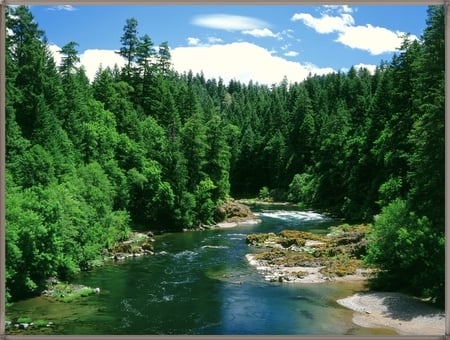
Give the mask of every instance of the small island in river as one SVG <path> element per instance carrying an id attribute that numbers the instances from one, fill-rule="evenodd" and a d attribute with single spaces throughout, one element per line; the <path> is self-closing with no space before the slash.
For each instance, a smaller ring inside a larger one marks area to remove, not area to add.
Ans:
<path id="1" fill-rule="evenodd" d="M 267 281 L 287 283 L 318 283 L 332 281 L 367 280 L 376 272 L 376 268 L 369 268 L 365 266 L 361 258 L 365 254 L 366 236 L 370 231 L 370 225 L 356 225 L 352 226 L 346 224 L 335 227 L 331 227 L 328 234 L 320 235 L 302 231 L 292 230 L 282 230 L 279 234 L 271 233 L 259 233 L 247 235 L 246 242 L 254 251 L 246 255 L 247 260 L 263 275 Z M 336 301 L 341 305 L 354 311 L 353 322 L 359 326 L 374 328 L 380 327 L 394 329 L 399 335 L 442 335 L 445 331 L 445 312 L 422 300 L 396 292 L 379 292 L 369 291 L 359 293 Z"/>
<path id="2" fill-rule="evenodd" d="M 273 233 L 260 233 L 247 235 L 246 242 L 251 246 L 258 249 L 258 252 L 246 255 L 247 260 L 259 270 L 268 281 L 289 282 L 323 282 L 335 280 L 364 279 L 374 271 L 372 269 L 365 267 L 360 258 L 365 251 L 366 241 L 365 235 L 370 231 L 370 226 L 364 225 L 351 226 L 346 224 L 336 227 L 332 227 L 327 235 L 320 235 L 308 232 L 293 230 L 283 230 L 277 235 Z"/>

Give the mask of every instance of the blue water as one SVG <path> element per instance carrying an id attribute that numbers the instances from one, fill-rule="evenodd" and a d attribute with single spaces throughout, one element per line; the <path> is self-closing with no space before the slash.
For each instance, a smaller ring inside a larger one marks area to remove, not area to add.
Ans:
<path id="1" fill-rule="evenodd" d="M 119 263 L 113 263 L 76 277 L 76 281 L 89 286 L 101 288 L 101 293 L 69 304 L 53 302 L 40 298 L 31 299 L 16 304 L 10 308 L 10 314 L 50 320 L 55 323 L 53 334 L 194 334 L 259 335 L 263 334 L 330 335 L 357 334 L 361 335 L 392 334 L 381 330 L 359 328 L 351 322 L 352 312 L 338 305 L 335 300 L 365 289 L 362 283 L 332 283 L 310 284 L 276 283 L 266 282 L 261 274 L 248 264 L 245 254 L 257 251 L 246 245 L 245 238 L 248 233 L 259 232 L 277 232 L 283 229 L 295 229 L 326 233 L 326 228 L 337 223 L 321 214 L 296 211 L 272 210 L 257 211 L 262 223 L 226 229 L 157 235 L 155 243 L 155 255 L 144 257 L 127 259 Z"/>

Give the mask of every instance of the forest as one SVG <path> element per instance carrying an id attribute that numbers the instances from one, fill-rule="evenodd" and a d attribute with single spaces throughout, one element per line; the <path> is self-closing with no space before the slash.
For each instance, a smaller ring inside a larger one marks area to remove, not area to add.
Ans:
<path id="1" fill-rule="evenodd" d="M 233 80 L 226 84 L 222 79 L 205 79 L 204 74 L 179 74 L 172 69 L 169 42 L 154 43 L 148 34 L 140 34 L 137 19 L 131 18 L 124 23 L 119 54 L 127 61 L 124 67 L 100 68 L 91 83 L 79 63 L 77 42 L 71 41 L 61 48 L 62 62 L 57 66 L 49 50 L 45 33 L 40 29 L 28 7 L 18 6 L 7 9 L 6 98 L 6 278 L 8 302 L 37 294 L 44 280 L 53 275 L 65 280 L 99 260 L 101 251 L 128 237 L 131 230 L 156 230 L 175 231 L 217 222 L 216 207 L 232 198 L 257 197 L 291 202 L 347 220 L 374 224 L 365 261 L 380 268 L 378 288 L 402 291 L 444 303 L 444 104 L 445 100 L 444 37 L 444 6 L 430 6 L 425 29 L 419 41 L 406 40 L 391 61 L 381 61 L 373 74 L 362 68 L 319 76 L 311 75 L 301 83 L 289 83 L 287 78 L 271 86 L 250 82 L 246 84 Z"/>

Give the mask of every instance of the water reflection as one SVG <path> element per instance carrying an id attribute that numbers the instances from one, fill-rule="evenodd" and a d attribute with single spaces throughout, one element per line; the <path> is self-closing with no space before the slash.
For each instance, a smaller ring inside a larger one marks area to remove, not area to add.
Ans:
<path id="1" fill-rule="evenodd" d="M 355 284 L 333 283 L 305 285 L 269 283 L 245 260 L 245 254 L 252 251 L 245 243 L 246 234 L 257 232 L 278 232 L 283 229 L 317 230 L 325 233 L 327 227 L 337 223 L 328 217 L 311 212 L 272 210 L 265 208 L 256 212 L 263 221 L 259 224 L 226 229 L 161 235 L 156 237 L 154 256 L 126 259 L 122 264 L 112 264 L 79 276 L 76 281 L 94 287 L 101 287 L 101 294 L 69 304 L 50 302 L 40 298 L 28 300 L 15 304 L 7 313 L 12 317 L 25 315 L 37 319 L 46 319 L 56 322 L 55 334 L 256 334 L 338 335 L 343 334 L 381 334 L 376 330 L 363 330 L 351 323 L 352 312 L 338 305 L 334 301 L 364 288 Z"/>

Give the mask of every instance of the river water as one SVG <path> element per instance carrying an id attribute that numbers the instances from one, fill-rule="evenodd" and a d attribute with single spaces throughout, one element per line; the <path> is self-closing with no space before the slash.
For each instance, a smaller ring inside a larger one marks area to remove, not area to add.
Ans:
<path id="1" fill-rule="evenodd" d="M 53 334 L 114 334 L 155 335 L 162 334 L 257 335 L 268 334 L 291 335 L 365 335 L 396 334 L 386 330 L 362 328 L 351 323 L 352 312 L 337 304 L 335 300 L 365 289 L 363 282 L 304 284 L 267 282 L 245 259 L 245 254 L 256 250 L 246 245 L 245 238 L 248 233 L 261 232 L 277 232 L 283 229 L 294 229 L 325 233 L 327 227 L 338 223 L 318 213 L 264 208 L 255 211 L 262 222 L 258 224 L 237 226 L 233 228 L 165 234 L 155 237 L 155 255 L 144 257 L 127 259 L 118 263 L 112 263 L 78 276 L 74 281 L 93 287 L 101 287 L 101 293 L 70 303 L 53 302 L 40 297 L 18 302 L 7 308 L 7 315 L 11 317 L 25 316 L 54 322 Z"/>

